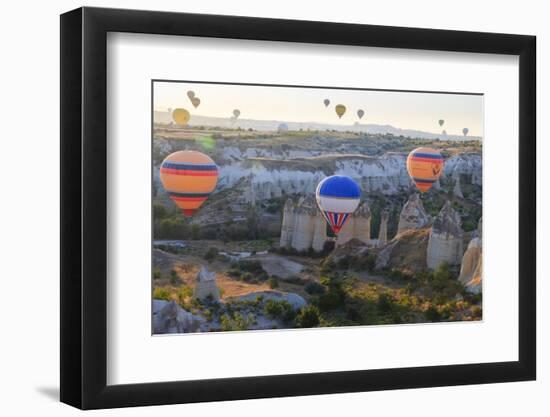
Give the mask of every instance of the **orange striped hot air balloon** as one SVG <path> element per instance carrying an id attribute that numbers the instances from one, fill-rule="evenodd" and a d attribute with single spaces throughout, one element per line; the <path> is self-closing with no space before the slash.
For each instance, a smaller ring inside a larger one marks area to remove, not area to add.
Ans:
<path id="1" fill-rule="evenodd" d="M 407 158 L 407 171 L 418 189 L 423 193 L 428 191 L 439 178 L 443 170 L 444 164 L 444 159 L 440 152 L 431 148 L 422 147 L 412 150 Z"/>
<path id="2" fill-rule="evenodd" d="M 211 158 L 201 152 L 185 150 L 173 153 L 166 157 L 162 163 L 160 169 L 160 177 L 163 187 L 170 197 L 182 211 L 185 216 L 192 216 L 206 200 L 210 194 L 216 187 L 218 175 L 218 167 Z"/>

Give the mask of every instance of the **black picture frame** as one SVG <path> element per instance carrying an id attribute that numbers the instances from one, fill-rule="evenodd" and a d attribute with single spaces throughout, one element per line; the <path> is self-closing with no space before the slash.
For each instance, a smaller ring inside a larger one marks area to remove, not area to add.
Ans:
<path id="1" fill-rule="evenodd" d="M 61 401 L 79 408 L 88 409 L 336 393 L 534 380 L 536 376 L 536 96 L 536 38 L 532 36 L 287 20 L 162 12 L 93 8 L 85 7 L 63 14 L 61 18 L 61 307 Z M 107 367 L 107 272 L 107 145 L 106 132 L 107 122 L 106 99 L 107 94 L 106 49 L 107 32 L 121 32 L 344 45 L 516 55 L 519 59 L 519 355 L 519 361 L 489 363 L 265 376 L 107 386 Z"/>

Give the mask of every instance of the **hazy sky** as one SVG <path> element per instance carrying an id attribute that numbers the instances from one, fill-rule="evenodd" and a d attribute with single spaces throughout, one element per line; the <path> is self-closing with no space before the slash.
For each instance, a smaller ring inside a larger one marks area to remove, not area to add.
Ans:
<path id="1" fill-rule="evenodd" d="M 483 136 L 483 97 L 478 95 L 443 94 L 383 91 L 363 91 L 339 89 L 300 88 L 206 84 L 170 82 L 154 82 L 154 109 L 158 111 L 181 107 L 187 109 L 191 114 L 214 117 L 231 117 L 233 109 L 240 109 L 242 119 L 271 120 L 294 122 L 314 122 L 347 125 L 353 125 L 358 120 L 357 109 L 363 109 L 365 113 L 360 123 L 388 124 L 398 128 L 419 130 L 436 133 L 444 129 L 451 135 L 462 135 L 462 128 L 469 127 L 469 136 Z M 201 101 L 200 106 L 195 110 L 187 96 L 187 90 L 193 90 Z M 344 104 L 348 110 L 340 120 L 335 112 L 336 104 Z M 323 102 L 326 97 L 330 100 L 330 105 L 326 108 Z M 438 119 L 446 120 L 442 129 L 438 124 Z"/>

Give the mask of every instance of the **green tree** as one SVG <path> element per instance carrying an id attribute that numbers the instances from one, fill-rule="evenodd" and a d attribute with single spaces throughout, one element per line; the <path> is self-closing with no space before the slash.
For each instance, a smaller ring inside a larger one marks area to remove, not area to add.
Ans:
<path id="1" fill-rule="evenodd" d="M 309 305 L 302 308 L 299 312 L 297 316 L 295 321 L 296 327 L 305 328 L 309 328 L 318 326 L 320 322 L 320 314 L 318 308 L 312 305 Z"/>

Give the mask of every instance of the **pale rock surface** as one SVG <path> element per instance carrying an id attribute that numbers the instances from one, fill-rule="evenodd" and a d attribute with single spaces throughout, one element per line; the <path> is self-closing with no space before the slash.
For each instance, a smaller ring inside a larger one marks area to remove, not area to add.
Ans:
<path id="1" fill-rule="evenodd" d="M 466 285 L 473 277 L 477 267 L 481 259 L 482 249 L 482 244 L 480 238 L 473 238 L 470 242 L 462 260 L 460 272 L 458 280 L 463 284 Z"/>
<path id="2" fill-rule="evenodd" d="M 294 213 L 295 207 L 294 202 L 290 198 L 286 200 L 283 210 L 283 217 L 281 230 L 280 243 L 280 247 L 290 247 L 292 242 L 292 237 L 294 233 L 295 221 Z"/>
<path id="3" fill-rule="evenodd" d="M 390 214 L 388 209 L 384 209 L 381 213 L 381 217 L 380 224 L 378 240 L 378 246 L 382 246 L 386 245 L 387 241 L 387 227 L 389 218 L 389 214 Z"/>
<path id="4" fill-rule="evenodd" d="M 407 230 L 422 228 L 429 223 L 430 219 L 425 211 L 421 200 L 418 194 L 414 192 L 405 204 L 400 214 L 397 233 L 401 233 Z"/>
<path id="5" fill-rule="evenodd" d="M 154 334 L 179 333 L 191 333 L 201 331 L 201 326 L 204 325 L 206 321 L 203 317 L 197 316 L 181 308 L 178 304 L 173 301 L 157 300 L 153 300 L 153 315 L 152 322 Z"/>
<path id="6" fill-rule="evenodd" d="M 352 239 L 357 239 L 365 244 L 369 244 L 371 239 L 370 238 L 371 212 L 367 202 L 362 202 L 355 212 L 350 216 L 338 234 L 336 245 L 340 246 L 348 242 Z"/>
<path id="7" fill-rule="evenodd" d="M 253 301 L 261 297 L 265 301 L 269 300 L 282 301 L 286 301 L 296 310 L 300 309 L 307 305 L 307 303 L 305 299 L 299 295 L 294 293 L 285 293 L 278 291 L 257 291 L 259 292 L 254 292 L 235 298 L 241 301 Z"/>
<path id="8" fill-rule="evenodd" d="M 460 217 L 456 211 L 452 207 L 450 201 L 447 201 L 434 221 L 430 232 L 427 250 L 427 256 L 426 260 L 428 268 L 434 269 L 438 267 L 441 263 L 446 262 L 452 265 L 460 265 L 462 260 L 463 252 L 463 234 Z"/>
<path id="9" fill-rule="evenodd" d="M 294 212 L 294 231 L 292 236 L 291 245 L 294 248 L 299 251 L 307 251 L 312 247 L 315 225 L 314 218 L 318 209 L 316 207 L 316 202 L 312 196 L 300 198 Z"/>
<path id="10" fill-rule="evenodd" d="M 219 301 L 220 297 L 220 293 L 216 283 L 216 277 L 215 272 L 210 272 L 207 268 L 203 266 L 197 275 L 196 280 L 196 285 L 194 291 L 194 297 L 199 300 L 203 301 L 210 298 L 213 301 Z"/>
<path id="11" fill-rule="evenodd" d="M 458 176 L 455 181 L 455 184 L 453 190 L 453 195 L 456 197 L 460 198 L 464 198 L 461 188 L 460 183 L 460 176 Z"/>
<path id="12" fill-rule="evenodd" d="M 482 289 L 482 218 L 480 218 L 476 233 L 478 235 L 471 240 L 463 257 L 460 272 L 459 279 L 465 286 L 467 291 L 474 293 L 480 293 Z"/>

